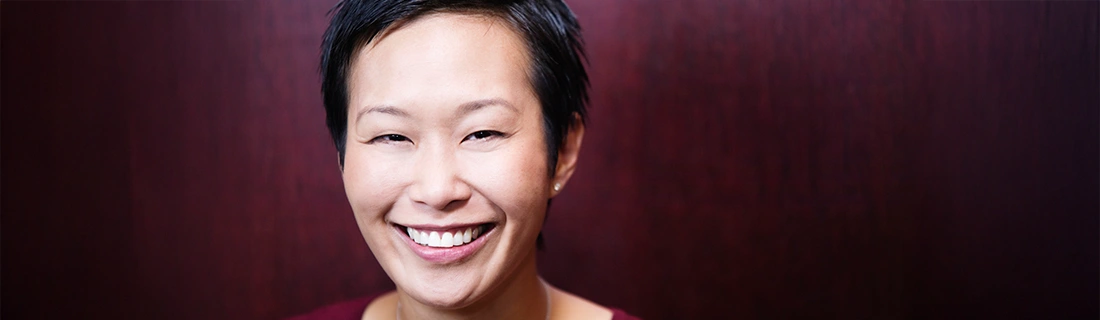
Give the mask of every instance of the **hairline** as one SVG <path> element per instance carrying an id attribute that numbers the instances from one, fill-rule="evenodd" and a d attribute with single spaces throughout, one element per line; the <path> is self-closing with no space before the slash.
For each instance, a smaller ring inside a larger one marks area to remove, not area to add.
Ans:
<path id="1" fill-rule="evenodd" d="M 483 8 L 433 8 L 427 10 L 417 11 L 396 20 L 370 37 L 361 34 L 351 48 L 343 73 L 344 100 L 345 102 L 344 147 L 346 151 L 348 137 L 350 133 L 349 123 L 352 118 L 351 92 L 350 88 L 351 71 L 359 59 L 361 50 L 368 50 L 371 46 L 376 45 L 392 33 L 412 23 L 424 18 L 440 15 L 456 15 L 468 17 L 478 17 L 497 22 L 502 22 L 521 44 L 525 64 L 524 73 L 527 79 L 528 88 L 535 97 L 538 103 L 540 119 L 547 156 L 547 171 L 551 176 L 555 175 L 557 159 L 551 156 L 559 153 L 564 141 L 557 143 L 551 136 L 554 130 L 551 118 L 537 84 L 537 71 L 539 67 L 535 61 L 536 49 L 532 39 L 526 34 L 511 15 L 501 10 L 495 10 Z M 568 122 L 564 128 L 568 130 L 574 125 Z"/>

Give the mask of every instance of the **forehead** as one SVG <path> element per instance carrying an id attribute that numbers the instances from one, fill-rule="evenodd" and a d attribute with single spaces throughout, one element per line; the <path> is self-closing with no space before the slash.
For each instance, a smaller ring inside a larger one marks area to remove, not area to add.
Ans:
<path id="1" fill-rule="evenodd" d="M 348 80 L 352 109 L 373 103 L 401 105 L 429 103 L 452 103 L 457 99 L 471 100 L 492 97 L 510 100 L 522 99 L 521 95 L 533 95 L 527 74 L 528 66 L 527 51 L 521 38 L 505 20 L 481 14 L 436 13 L 420 17 L 390 28 L 357 51 L 351 64 Z"/>

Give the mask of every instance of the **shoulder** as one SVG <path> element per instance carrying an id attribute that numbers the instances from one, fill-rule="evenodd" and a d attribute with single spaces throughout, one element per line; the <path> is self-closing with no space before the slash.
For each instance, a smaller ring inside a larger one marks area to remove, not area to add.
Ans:
<path id="1" fill-rule="evenodd" d="M 357 298 L 328 305 L 321 307 L 307 313 L 287 318 L 287 320 L 319 320 L 323 319 L 354 320 L 358 320 L 362 319 L 364 312 L 370 304 L 385 295 L 372 295 Z"/>
<path id="2" fill-rule="evenodd" d="M 557 288 L 552 288 L 553 309 L 552 310 L 553 318 L 558 319 L 601 319 L 624 320 L 638 320 L 639 318 L 632 316 L 621 310 L 614 308 L 605 307 Z"/>
<path id="3" fill-rule="evenodd" d="M 642 320 L 639 318 L 629 314 L 622 310 L 614 308 L 610 308 L 612 315 L 611 319 L 614 320 Z"/>

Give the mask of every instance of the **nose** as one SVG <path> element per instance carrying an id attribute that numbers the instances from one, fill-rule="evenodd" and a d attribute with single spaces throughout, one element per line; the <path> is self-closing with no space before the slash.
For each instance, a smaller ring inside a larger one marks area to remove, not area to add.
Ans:
<path id="1" fill-rule="evenodd" d="M 443 148 L 425 148 L 420 150 L 415 162 L 415 180 L 409 190 L 409 197 L 416 203 L 428 206 L 439 211 L 449 211 L 464 203 L 470 199 L 472 191 L 469 185 L 461 179 L 459 170 L 455 160 L 454 153 Z"/>

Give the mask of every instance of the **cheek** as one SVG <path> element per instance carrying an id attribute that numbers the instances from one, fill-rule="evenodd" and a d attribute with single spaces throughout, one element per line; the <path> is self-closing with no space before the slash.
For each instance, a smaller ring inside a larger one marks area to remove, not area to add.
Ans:
<path id="1" fill-rule="evenodd" d="M 531 142 L 505 152 L 480 154 L 470 157 L 468 164 L 471 179 L 476 179 L 475 187 L 494 204 L 502 209 L 512 222 L 521 221 L 536 220 L 541 223 L 547 199 L 548 181 L 547 166 L 543 149 L 538 143 Z"/>
<path id="2" fill-rule="evenodd" d="M 384 157 L 369 157 L 359 148 L 349 148 L 346 154 L 343 176 L 346 194 L 352 207 L 357 220 L 373 218 L 381 218 L 393 205 L 400 194 L 401 177 L 406 173 L 397 159 L 388 159 Z M 360 221 L 360 225 L 363 226 L 364 221 Z"/>

